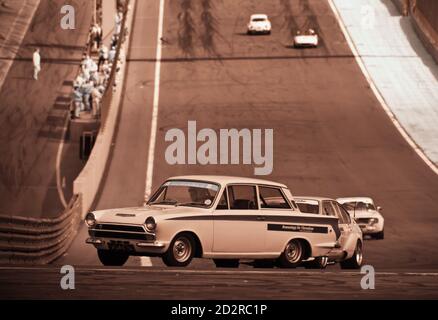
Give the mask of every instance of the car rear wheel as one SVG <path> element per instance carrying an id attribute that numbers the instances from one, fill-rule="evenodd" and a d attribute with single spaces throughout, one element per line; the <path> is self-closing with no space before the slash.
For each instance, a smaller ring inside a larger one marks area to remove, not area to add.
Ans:
<path id="1" fill-rule="evenodd" d="M 129 258 L 129 254 L 122 252 L 106 250 L 98 250 L 98 256 L 101 263 L 105 266 L 123 266 Z"/>
<path id="2" fill-rule="evenodd" d="M 341 268 L 344 269 L 357 269 L 361 268 L 363 261 L 363 248 L 362 243 L 358 240 L 355 251 L 352 257 L 346 260 L 340 262 Z"/>
<path id="3" fill-rule="evenodd" d="M 182 234 L 177 236 L 176 236 L 169 246 L 169 248 L 162 258 L 163 262 L 168 266 L 177 267 L 184 267 L 190 264 L 194 256 L 195 252 L 195 242 L 192 236 L 188 234 Z"/>
<path id="4" fill-rule="evenodd" d="M 297 240 L 291 240 L 286 246 L 282 254 L 279 259 L 279 263 L 280 267 L 287 268 L 295 268 L 301 264 L 304 257 L 305 252 L 302 244 L 301 241 Z"/>
<path id="5" fill-rule="evenodd" d="M 239 266 L 239 260 L 237 259 L 213 259 L 214 262 L 217 268 L 238 268 Z"/>

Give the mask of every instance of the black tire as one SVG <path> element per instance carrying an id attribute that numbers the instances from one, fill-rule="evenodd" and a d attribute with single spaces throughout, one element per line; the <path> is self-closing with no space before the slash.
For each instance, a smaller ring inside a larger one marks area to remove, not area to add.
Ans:
<path id="1" fill-rule="evenodd" d="M 237 259 L 213 259 L 214 262 L 217 268 L 238 268 L 239 266 L 239 260 Z"/>
<path id="2" fill-rule="evenodd" d="M 274 268 L 275 264 L 275 262 L 274 260 L 270 260 L 262 259 L 264 260 L 259 259 L 254 261 L 253 266 L 255 268 L 263 268 L 267 269 L 268 268 Z"/>
<path id="3" fill-rule="evenodd" d="M 301 241 L 293 239 L 286 246 L 283 252 L 279 258 L 278 261 L 279 266 L 285 268 L 295 268 L 301 265 L 303 258 L 304 260 L 305 253 L 305 249 Z"/>
<path id="4" fill-rule="evenodd" d="M 123 266 L 129 258 L 129 254 L 124 252 L 105 250 L 97 250 L 99 259 L 101 263 L 105 266 Z"/>
<path id="5" fill-rule="evenodd" d="M 341 268 L 344 269 L 360 269 L 362 265 L 363 261 L 363 247 L 362 243 L 358 240 L 356 247 L 356 248 L 352 257 L 346 260 L 340 262 Z"/>
<path id="6" fill-rule="evenodd" d="M 308 269 L 324 269 L 327 267 L 328 263 L 328 257 L 318 257 L 313 260 L 314 261 L 306 262 L 305 264 L 305 268 Z"/>
<path id="7" fill-rule="evenodd" d="M 162 257 L 163 262 L 170 267 L 183 267 L 188 266 L 191 262 L 193 258 L 196 251 L 196 246 L 195 242 L 193 238 L 190 234 L 180 234 L 175 237 L 172 241 L 166 253 Z"/>
<path id="8" fill-rule="evenodd" d="M 379 240 L 383 240 L 384 238 L 384 230 L 382 230 L 382 231 L 373 235 L 373 238 Z"/>

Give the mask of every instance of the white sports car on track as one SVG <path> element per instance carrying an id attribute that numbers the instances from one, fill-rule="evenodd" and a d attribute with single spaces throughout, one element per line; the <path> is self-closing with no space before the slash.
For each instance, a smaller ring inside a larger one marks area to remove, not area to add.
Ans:
<path id="1" fill-rule="evenodd" d="M 296 35 L 294 37 L 294 47 L 297 48 L 314 47 L 318 47 L 319 42 L 319 38 L 315 31 L 312 29 L 310 29 L 304 32 L 298 31 Z"/>
<path id="2" fill-rule="evenodd" d="M 272 27 L 268 17 L 266 14 L 255 14 L 250 17 L 250 21 L 247 28 L 247 32 L 249 35 L 256 34 L 271 34 L 271 31 Z"/>
<path id="3" fill-rule="evenodd" d="M 99 259 L 104 265 L 115 266 L 122 266 L 130 256 L 161 256 L 166 265 L 180 267 L 187 266 L 195 256 L 213 259 L 217 267 L 238 267 L 240 259 L 259 261 L 275 260 L 280 267 L 297 267 L 307 260 L 321 259 L 338 250 L 339 239 L 342 235 L 337 217 L 301 213 L 293 202 L 291 193 L 285 185 L 279 183 L 247 178 L 212 176 L 187 176 L 171 178 L 162 184 L 144 207 L 105 210 L 88 213 L 85 220 L 89 228 L 88 243 L 96 247 Z"/>
<path id="4" fill-rule="evenodd" d="M 325 261 L 316 260 L 308 266 L 310 267 L 323 267 L 331 262 L 340 262 L 342 268 L 360 268 L 363 260 L 363 239 L 361 230 L 357 223 L 352 219 L 347 211 L 335 200 L 327 198 L 317 197 L 295 197 L 295 201 L 301 212 L 324 216 L 336 217 L 338 221 L 341 234 L 338 240 L 338 246 L 331 251 L 327 256 Z"/>
<path id="5" fill-rule="evenodd" d="M 364 235 L 368 235 L 376 239 L 380 240 L 384 239 L 384 218 L 380 212 L 383 209 L 380 207 L 376 207 L 372 198 L 366 197 L 351 197 L 349 198 L 341 198 L 337 199 L 357 222 L 361 228 Z"/>

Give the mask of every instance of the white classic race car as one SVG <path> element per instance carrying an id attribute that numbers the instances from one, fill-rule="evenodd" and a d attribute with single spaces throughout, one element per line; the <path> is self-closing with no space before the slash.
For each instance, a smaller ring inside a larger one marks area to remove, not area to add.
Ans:
<path id="1" fill-rule="evenodd" d="M 336 200 L 320 197 L 303 197 L 295 197 L 295 201 L 301 212 L 309 214 L 324 216 L 336 217 L 338 221 L 341 234 L 338 240 L 338 245 L 326 256 L 326 260 L 321 260 L 317 259 L 306 267 L 324 267 L 327 263 L 340 262 L 341 268 L 345 269 L 360 268 L 363 261 L 363 238 L 361 230 L 357 223 L 352 219 L 347 211 Z"/>
<path id="2" fill-rule="evenodd" d="M 195 256 L 213 259 L 217 267 L 238 267 L 240 259 L 259 261 L 273 260 L 281 267 L 297 267 L 306 261 L 325 258 L 338 249 L 339 240 L 342 235 L 337 217 L 301 213 L 296 206 L 288 188 L 283 184 L 261 180 L 245 178 L 213 176 L 187 176 L 171 178 L 163 183 L 144 207 L 139 207 L 98 211 L 87 214 L 86 221 L 89 228 L 89 237 L 86 242 L 95 246 L 100 260 L 104 265 L 115 266 L 122 266 L 130 256 L 161 256 L 166 265 L 180 267 L 187 266 Z"/>
<path id="3" fill-rule="evenodd" d="M 364 235 L 368 235 L 376 239 L 384 240 L 384 218 L 380 212 L 383 209 L 380 207 L 376 207 L 372 198 L 366 197 L 352 197 L 348 198 L 340 198 L 336 200 L 343 205 L 343 206 L 357 222 L 361 228 Z"/>
<path id="4" fill-rule="evenodd" d="M 317 47 L 319 43 L 319 38 L 315 31 L 313 29 L 309 29 L 304 32 L 298 31 L 294 37 L 294 47 L 297 48 L 313 47 Z"/>
<path id="5" fill-rule="evenodd" d="M 255 14 L 250 17 L 250 21 L 247 28 L 247 32 L 249 35 L 256 34 L 271 34 L 271 31 L 272 27 L 268 17 L 266 14 Z"/>

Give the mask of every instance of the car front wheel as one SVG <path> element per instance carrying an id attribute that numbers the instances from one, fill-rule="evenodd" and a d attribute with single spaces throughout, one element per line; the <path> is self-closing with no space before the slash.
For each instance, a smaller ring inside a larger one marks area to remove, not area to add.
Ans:
<path id="1" fill-rule="evenodd" d="M 195 252 L 195 242 L 192 236 L 188 234 L 182 234 L 174 238 L 169 247 L 169 248 L 162 258 L 163 262 L 168 266 L 175 267 L 184 267 L 190 264 L 194 256 Z"/>
<path id="2" fill-rule="evenodd" d="M 129 258 L 129 254 L 122 252 L 106 250 L 98 250 L 98 256 L 101 263 L 105 266 L 123 266 Z"/>
<path id="3" fill-rule="evenodd" d="M 282 254 L 279 259 L 279 263 L 280 267 L 287 268 L 294 268 L 298 267 L 301 263 L 304 257 L 304 250 L 303 246 L 301 242 L 297 240 L 291 240 L 286 246 Z"/>
<path id="4" fill-rule="evenodd" d="M 358 240 L 355 251 L 352 257 L 346 260 L 340 262 L 341 268 L 344 269 L 357 269 L 361 268 L 363 260 L 363 248 L 362 243 Z"/>

